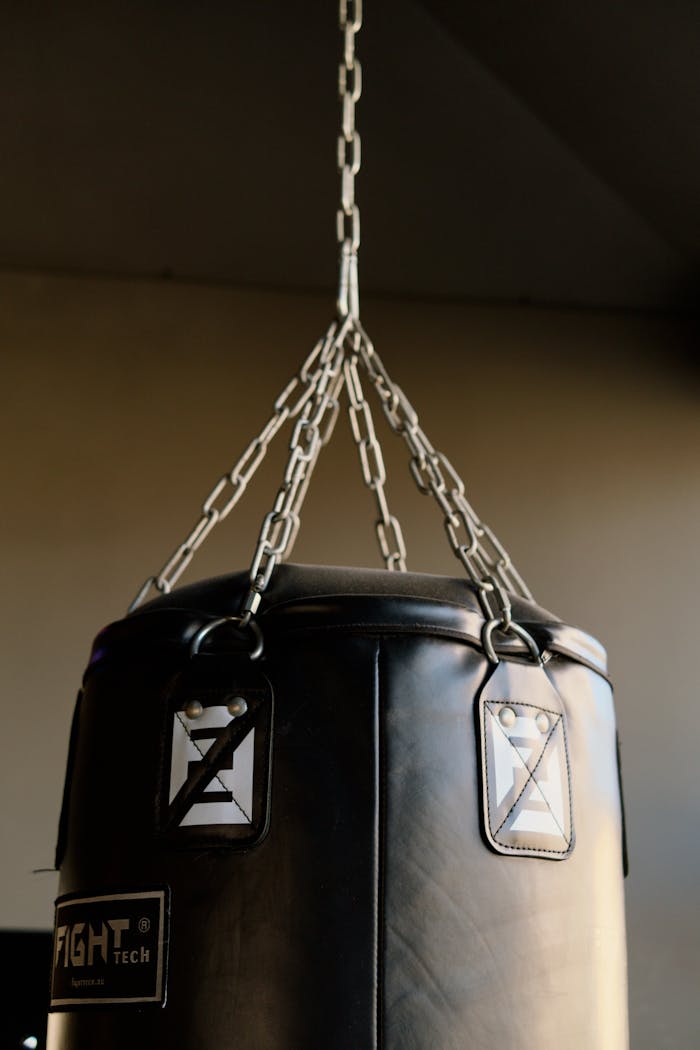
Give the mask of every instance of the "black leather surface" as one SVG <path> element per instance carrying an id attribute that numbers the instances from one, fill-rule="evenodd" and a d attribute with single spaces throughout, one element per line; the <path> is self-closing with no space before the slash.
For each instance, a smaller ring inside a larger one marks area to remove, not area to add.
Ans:
<path id="1" fill-rule="evenodd" d="M 174 669 L 165 662 L 106 665 L 89 677 L 83 700 L 70 795 L 65 858 L 61 873 L 61 892 L 106 892 L 165 883 L 171 888 L 171 932 L 167 1006 L 136 1011 L 128 1007 L 57 1014 L 51 1018 L 52 1047 L 84 1050 L 163 1047 L 199 1049 L 204 1046 L 257 1050 L 334 1046 L 342 1050 L 375 1046 L 376 826 L 374 774 L 376 702 L 374 640 L 337 638 L 325 644 L 322 658 L 314 646 L 280 646 L 269 672 L 276 696 L 271 827 L 263 843 L 246 853 L 222 850 L 180 851 L 162 844 L 157 834 L 154 803 L 159 793 L 157 753 L 164 735 L 167 685 Z"/>
<path id="2" fill-rule="evenodd" d="M 474 594 L 464 579 L 409 573 L 391 573 L 381 570 L 285 565 L 278 566 L 258 617 L 264 633 L 340 629 L 344 632 L 379 633 L 390 630 L 459 638 L 480 646 L 483 617 Z M 241 573 L 187 586 L 146 604 L 126 619 L 108 626 L 96 638 L 90 664 L 118 653 L 122 640 L 131 654 L 138 646 L 171 645 L 176 649 L 190 641 L 200 626 L 217 617 L 239 613 L 242 595 L 247 587 L 247 574 Z M 571 657 L 606 674 L 607 668 L 606 652 L 599 642 L 586 632 L 566 624 L 532 602 L 513 599 L 514 617 L 530 631 L 542 647 Z M 525 649 L 518 639 L 495 636 L 498 651 L 519 653 Z"/>
<path id="3" fill-rule="evenodd" d="M 625 957 L 619 798 L 615 783 L 615 734 L 610 689 L 605 680 L 582 667 L 561 662 L 549 670 L 564 698 L 569 727 L 577 843 L 572 856 L 560 863 L 520 856 L 502 857 L 479 845 L 478 750 L 474 741 L 473 702 L 488 671 L 485 660 L 468 647 L 435 639 L 385 639 L 380 656 L 381 705 L 384 712 L 384 828 L 383 929 L 385 1045 L 393 1050 L 489 1050 L 502 1047 L 511 1050 L 621 1050 L 627 1045 Z"/>
<path id="4" fill-rule="evenodd" d="M 627 1045 L 620 814 L 612 698 L 608 680 L 585 665 L 602 653 L 597 643 L 533 606 L 520 610 L 541 632 L 583 651 L 577 662 L 555 652 L 545 667 L 566 708 L 577 847 L 565 862 L 494 854 L 483 841 L 479 820 L 479 750 L 473 707 L 489 666 L 478 646 L 480 617 L 463 582 L 384 573 L 290 567 L 280 574 L 261 621 L 266 642 L 262 668 L 275 696 L 269 834 L 250 850 L 179 849 L 158 835 L 158 800 L 162 798 L 161 752 L 169 721 L 168 697 L 173 675 L 188 665 L 187 642 L 206 619 L 238 610 L 242 577 L 211 581 L 171 594 L 103 632 L 97 639 L 77 723 L 63 829 L 65 845 L 59 892 L 98 893 L 166 883 L 171 889 L 171 934 L 166 1007 L 95 1007 L 51 1015 L 50 1050 L 143 1050 L 155 1046 L 189 1050 L 210 1046 L 233 1050 L 482 1050 L 624 1050 Z M 247 657 L 231 653 L 231 665 Z"/>

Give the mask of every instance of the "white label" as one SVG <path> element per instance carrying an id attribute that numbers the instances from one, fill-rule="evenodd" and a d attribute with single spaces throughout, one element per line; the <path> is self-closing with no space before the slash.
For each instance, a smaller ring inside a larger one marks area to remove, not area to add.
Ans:
<path id="1" fill-rule="evenodd" d="M 199 801 L 190 806 L 178 826 L 225 825 L 250 825 L 253 817 L 253 785 L 255 728 L 251 728 L 239 745 L 235 748 L 229 766 L 218 770 L 204 789 Z M 189 719 L 183 710 L 174 713 L 172 727 L 172 742 L 169 799 L 170 804 L 211 747 L 220 730 L 232 721 L 226 706 L 208 706 L 197 719 Z"/>

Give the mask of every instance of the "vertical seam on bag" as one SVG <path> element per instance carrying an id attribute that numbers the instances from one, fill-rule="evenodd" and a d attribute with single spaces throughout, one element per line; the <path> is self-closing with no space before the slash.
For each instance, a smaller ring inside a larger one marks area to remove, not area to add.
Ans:
<path id="1" fill-rule="evenodd" d="M 375 960 L 374 1045 L 377 1050 L 383 1046 L 384 980 L 384 905 L 385 827 L 386 789 L 385 738 L 382 714 L 380 708 L 380 660 L 381 640 L 378 639 L 375 647 L 373 692 L 374 708 L 375 773 L 374 778 L 375 812 L 374 820 L 375 862 L 375 936 L 374 940 Z"/>
<path id="2" fill-rule="evenodd" d="M 574 808 L 573 795 L 574 791 L 573 782 L 572 765 L 569 754 L 569 750 L 567 726 L 567 706 L 563 695 L 551 672 L 551 668 L 545 666 L 544 671 L 561 704 L 563 743 L 569 793 L 569 809 L 570 843 L 569 850 L 573 849 L 576 831 L 574 820 Z M 608 680 L 608 685 L 612 692 L 612 686 Z"/>
<path id="3" fill-rule="evenodd" d="M 616 727 L 615 735 L 616 745 L 617 775 L 620 800 L 621 834 L 622 862 L 623 877 L 627 878 L 629 871 L 629 860 L 626 827 L 625 804 L 624 798 L 622 774 L 622 748 L 619 731 Z"/>

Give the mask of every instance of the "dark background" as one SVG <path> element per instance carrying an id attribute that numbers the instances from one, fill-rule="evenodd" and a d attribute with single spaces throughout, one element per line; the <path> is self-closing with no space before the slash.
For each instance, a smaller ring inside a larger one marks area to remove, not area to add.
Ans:
<path id="1" fill-rule="evenodd" d="M 700 254 L 700 96 L 698 54 L 700 13 L 695 2 L 622 0 L 456 3 L 452 0 L 369 0 L 358 47 L 365 72 L 365 94 L 358 111 L 365 156 L 359 194 L 366 235 L 362 251 L 363 289 L 392 294 L 668 310 L 692 308 L 697 300 Z M 68 272 L 172 277 L 270 287 L 326 288 L 333 282 L 334 157 L 338 111 L 334 88 L 339 45 L 333 0 L 141 3 L 101 0 L 97 3 L 5 4 L 0 15 L 0 124 L 3 146 L 0 266 Z"/>
<path id="2" fill-rule="evenodd" d="M 390 370 L 415 402 L 426 431 L 464 473 L 472 501 L 506 543 L 541 604 L 598 635 L 609 649 L 622 737 L 632 872 L 627 884 L 632 1050 L 691 1050 L 700 1044 L 697 996 L 700 962 L 697 673 L 696 666 L 700 444 L 697 303 L 700 243 L 700 15 L 695 2 L 461 3 L 369 0 L 358 44 L 366 87 L 357 111 L 364 152 L 360 176 L 362 317 Z M 93 635 L 106 621 L 121 616 L 137 587 L 188 531 L 203 496 L 267 418 L 270 404 L 331 319 L 334 299 L 338 40 L 334 3 L 210 2 L 7 4 L 0 11 L 0 309 L 3 595 L 1 612 L 6 753 L 1 768 L 3 842 L 12 843 L 3 866 L 0 927 L 41 930 L 50 928 L 57 876 L 31 872 L 51 866 L 72 704 Z M 377 565 L 371 507 L 345 427 L 318 466 L 295 560 Z M 410 569 L 456 573 L 435 509 L 413 492 L 402 453 L 384 429 L 391 504 L 406 525 Z M 213 536 L 185 580 L 245 566 L 282 469 L 283 447 L 271 455 L 237 516 Z"/>

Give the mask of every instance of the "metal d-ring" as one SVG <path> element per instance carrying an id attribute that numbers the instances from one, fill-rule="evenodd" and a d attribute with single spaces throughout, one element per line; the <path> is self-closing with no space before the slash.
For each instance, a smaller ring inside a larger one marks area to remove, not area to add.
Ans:
<path id="1" fill-rule="evenodd" d="M 248 655 L 251 660 L 258 660 L 263 652 L 263 636 L 259 625 L 252 619 L 246 622 L 243 617 L 232 615 L 218 618 L 200 627 L 193 637 L 190 644 L 190 656 L 192 657 L 198 654 L 202 643 L 209 634 L 226 624 L 235 624 L 241 629 L 246 629 L 251 631 L 254 640 L 254 644 Z"/>
<path id="2" fill-rule="evenodd" d="M 491 663 L 498 664 L 500 660 L 493 644 L 492 637 L 494 630 L 501 629 L 505 633 L 513 634 L 520 638 L 526 645 L 535 663 L 542 664 L 542 655 L 536 642 L 529 632 L 516 622 L 512 620 L 507 625 L 502 617 L 496 617 L 486 622 L 482 629 L 481 636 L 484 652 Z"/>

